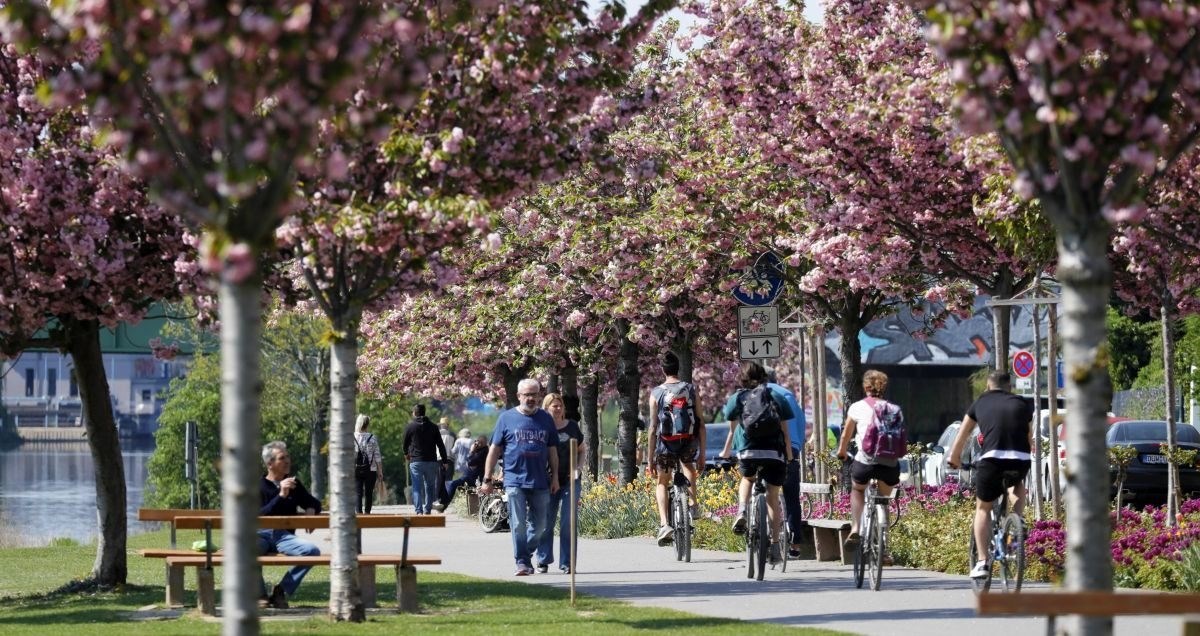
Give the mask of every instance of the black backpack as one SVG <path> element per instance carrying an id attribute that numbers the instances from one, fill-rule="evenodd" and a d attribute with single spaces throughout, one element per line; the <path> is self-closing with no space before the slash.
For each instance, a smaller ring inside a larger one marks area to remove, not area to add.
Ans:
<path id="1" fill-rule="evenodd" d="M 772 442 L 779 438 L 782 434 L 781 424 L 782 420 L 776 403 L 769 388 L 765 383 L 745 392 L 742 401 L 742 426 L 748 441 L 757 442 Z"/>
<path id="2" fill-rule="evenodd" d="M 691 384 L 685 382 L 675 389 L 668 389 L 663 386 L 657 400 L 657 407 L 658 435 L 665 440 L 672 441 L 692 437 L 695 422 L 694 405 L 694 389 Z"/>
<path id="3" fill-rule="evenodd" d="M 355 462 L 355 476 L 358 478 L 365 478 L 373 471 L 369 455 L 365 447 L 358 442 L 357 438 L 355 438 L 356 451 Z M 370 434 L 367 439 L 370 439 Z"/>

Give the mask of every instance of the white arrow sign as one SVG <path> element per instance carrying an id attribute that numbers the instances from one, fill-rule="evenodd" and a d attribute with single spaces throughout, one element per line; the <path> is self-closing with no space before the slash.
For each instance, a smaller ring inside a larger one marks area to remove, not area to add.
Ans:
<path id="1" fill-rule="evenodd" d="M 764 336 L 760 337 L 744 337 L 739 339 L 739 358 L 744 360 L 749 359 L 767 359 L 779 357 L 780 342 L 778 336 Z"/>

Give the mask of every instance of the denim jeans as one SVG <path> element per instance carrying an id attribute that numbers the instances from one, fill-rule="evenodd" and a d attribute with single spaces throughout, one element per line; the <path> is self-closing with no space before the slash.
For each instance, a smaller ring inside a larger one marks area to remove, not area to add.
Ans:
<path id="1" fill-rule="evenodd" d="M 508 496 L 509 520 L 515 561 L 518 566 L 532 567 L 533 553 L 546 530 L 547 511 L 550 495 L 549 489 L 541 489 L 506 487 L 505 491 Z"/>
<path id="2" fill-rule="evenodd" d="M 566 488 L 562 488 L 556 493 L 550 495 L 546 518 L 546 529 L 541 539 L 537 544 L 537 560 L 539 564 L 550 566 L 554 561 L 554 534 L 555 524 L 559 524 L 559 557 L 558 564 L 559 568 L 565 570 L 570 567 L 571 559 L 570 513 L 572 505 L 577 505 L 580 493 L 580 480 L 573 480 L 571 492 Z M 572 495 L 569 500 L 568 494 Z"/>
<path id="3" fill-rule="evenodd" d="M 258 535 L 258 548 L 260 556 L 272 553 L 290 556 L 320 556 L 320 549 L 314 544 L 298 537 L 291 530 L 259 530 Z M 311 566 L 294 566 L 283 577 L 279 583 L 288 597 L 293 596 Z M 261 590 L 261 596 L 266 597 L 268 593 L 265 581 L 260 578 Z"/>
<path id="4" fill-rule="evenodd" d="M 431 514 L 433 502 L 437 501 L 438 483 L 440 476 L 440 467 L 437 461 L 416 461 L 409 464 L 414 508 L 414 512 L 418 514 Z"/>
<path id="5" fill-rule="evenodd" d="M 470 485 L 476 483 L 479 479 L 482 471 L 467 469 L 462 476 L 451 481 L 442 504 L 448 505 L 453 499 L 459 489 L 464 485 Z"/>

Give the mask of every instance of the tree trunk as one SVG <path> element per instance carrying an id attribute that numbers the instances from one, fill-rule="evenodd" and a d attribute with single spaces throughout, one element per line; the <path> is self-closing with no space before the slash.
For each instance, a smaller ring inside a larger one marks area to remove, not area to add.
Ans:
<path id="1" fill-rule="evenodd" d="M 358 582 L 355 479 L 353 470 L 355 453 L 354 432 L 357 393 L 358 317 L 349 317 L 335 322 L 335 331 L 345 334 L 331 344 L 330 444 L 329 448 L 330 504 L 330 526 L 332 541 L 329 614 L 331 619 L 365 622 L 365 613 Z"/>
<path id="2" fill-rule="evenodd" d="M 126 555 L 127 521 L 126 513 L 127 497 L 122 455 L 112 409 L 109 387 L 104 367 L 99 337 L 99 322 L 93 321 L 62 320 L 66 333 L 66 348 L 74 363 L 82 410 L 82 415 L 94 464 L 97 512 L 99 528 L 96 558 L 90 576 L 99 585 L 109 587 L 125 584 L 127 579 L 127 559 Z"/>
<path id="3" fill-rule="evenodd" d="M 518 391 L 517 387 L 519 383 L 524 377 L 527 367 L 523 367 L 516 369 L 506 364 L 502 364 L 499 368 L 505 391 L 506 408 L 515 408 L 519 403 L 517 395 Z"/>
<path id="4" fill-rule="evenodd" d="M 545 393 L 554 393 L 558 394 L 561 393 L 560 388 L 560 376 L 556 373 L 551 373 L 548 379 L 545 388 Z"/>
<path id="5" fill-rule="evenodd" d="M 618 323 L 618 332 L 621 338 L 618 361 L 616 382 L 618 394 L 619 415 L 618 438 L 620 481 L 622 485 L 634 481 L 638 475 L 637 449 L 640 380 L 639 367 L 639 350 L 637 344 L 628 339 L 629 323 L 621 319 Z"/>
<path id="6" fill-rule="evenodd" d="M 1166 413 L 1165 418 L 1167 426 L 1166 438 L 1168 465 L 1166 520 L 1167 527 L 1176 527 L 1176 514 L 1179 510 L 1179 476 L 1174 454 L 1176 447 L 1175 414 L 1176 397 L 1174 360 L 1175 356 L 1174 319 L 1174 303 L 1172 295 L 1164 280 L 1162 284 L 1161 324 L 1163 351 L 1164 377 L 1166 404 Z"/>
<path id="7" fill-rule="evenodd" d="M 997 371 L 1004 371 L 1008 366 L 1011 325 L 1011 306 L 993 306 L 992 310 L 994 335 L 993 350 L 993 369 Z M 992 291 L 992 297 L 998 300 L 1011 298 L 1013 291 L 1013 276 L 1010 270 L 1003 268 L 999 275 L 999 279 Z"/>
<path id="8" fill-rule="evenodd" d="M 689 333 L 685 332 L 675 340 L 674 347 L 675 352 L 679 360 L 680 366 L 678 377 L 683 381 L 692 383 L 694 374 L 694 355 L 692 343 L 693 341 Z"/>
<path id="9" fill-rule="evenodd" d="M 1033 305 L 1031 309 L 1033 318 L 1032 323 L 1034 335 L 1034 349 L 1033 353 L 1035 361 L 1033 376 L 1034 398 L 1034 440 L 1032 469 L 1034 476 L 1033 500 L 1036 520 L 1044 520 L 1044 502 L 1046 496 L 1043 479 L 1043 467 L 1044 455 L 1042 447 L 1043 438 L 1040 423 L 1041 419 L 1042 371 L 1042 346 L 1039 305 Z"/>
<path id="10" fill-rule="evenodd" d="M 1060 473 L 1060 431 L 1058 403 L 1059 389 L 1057 376 L 1058 344 L 1058 312 L 1056 306 L 1050 305 L 1048 312 L 1049 317 L 1047 333 L 1048 393 L 1050 426 L 1048 428 L 1050 439 L 1049 443 L 1050 491 L 1055 519 L 1062 519 L 1063 515 L 1062 491 Z"/>
<path id="11" fill-rule="evenodd" d="M 257 636 L 260 627 L 256 613 L 261 581 L 257 564 L 257 516 L 260 508 L 261 450 L 261 396 L 263 387 L 261 373 L 262 277 L 258 272 L 239 283 L 230 282 L 227 272 L 221 279 L 219 293 L 221 328 L 221 458 L 224 566 L 223 579 L 223 633 L 232 636 Z"/>
<path id="12" fill-rule="evenodd" d="M 329 397 L 330 393 L 326 392 L 323 397 L 318 398 L 321 402 L 318 412 L 310 423 L 310 453 L 311 493 L 319 500 L 324 500 L 327 493 L 328 464 L 323 450 L 328 439 Z"/>
<path id="13" fill-rule="evenodd" d="M 863 369 L 861 358 L 861 345 L 859 338 L 862 322 L 858 316 L 852 317 L 843 317 L 840 322 L 841 340 L 839 351 L 842 376 L 843 404 L 843 418 L 850 405 L 864 398 L 865 394 L 862 387 Z M 817 345 L 824 346 L 823 340 Z"/>
<path id="14" fill-rule="evenodd" d="M 581 421 L 578 379 L 578 372 L 576 367 L 568 363 L 561 371 L 562 395 L 566 418 L 577 421 Z"/>
<path id="15" fill-rule="evenodd" d="M 1068 229 L 1060 226 L 1058 243 L 1059 261 L 1057 272 L 1061 283 L 1064 320 L 1062 331 L 1066 365 L 1067 425 L 1067 491 L 1065 495 L 1067 535 L 1066 585 L 1069 590 L 1112 590 L 1111 525 L 1108 508 L 1110 480 L 1109 465 L 1105 440 L 1108 379 L 1105 352 L 1106 336 L 1105 311 L 1111 288 L 1111 275 L 1107 252 L 1110 237 L 1107 225 L 1098 221 Z M 1111 634 L 1112 618 L 1079 618 L 1072 633 L 1092 635 Z"/>
<path id="16" fill-rule="evenodd" d="M 585 457 L 588 471 L 593 482 L 598 481 L 601 451 L 599 431 L 599 410 L 598 406 L 599 380 L 597 376 L 593 375 L 585 379 L 581 392 L 581 418 L 585 440 Z"/>

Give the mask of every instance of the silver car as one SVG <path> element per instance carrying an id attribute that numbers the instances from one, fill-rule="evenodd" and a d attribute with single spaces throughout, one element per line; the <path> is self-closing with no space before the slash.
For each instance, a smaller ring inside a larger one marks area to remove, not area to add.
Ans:
<path id="1" fill-rule="evenodd" d="M 943 431 L 936 444 L 930 448 L 931 452 L 925 459 L 922 476 L 924 484 L 935 486 L 942 486 L 950 476 L 962 483 L 970 484 L 973 477 L 969 469 L 954 470 L 949 467 L 947 454 L 961 426 L 961 421 L 955 421 Z M 972 436 L 962 451 L 960 457 L 960 465 L 971 465 L 980 454 L 981 448 L 976 436 Z"/>

